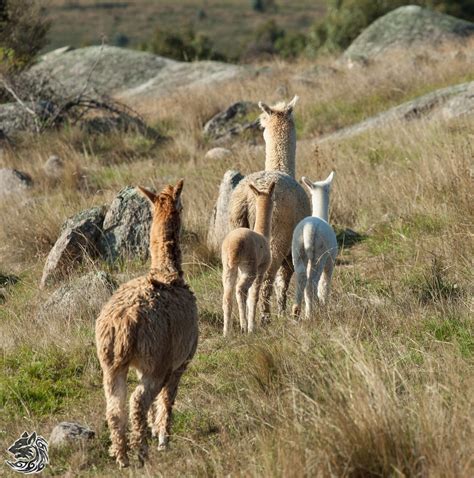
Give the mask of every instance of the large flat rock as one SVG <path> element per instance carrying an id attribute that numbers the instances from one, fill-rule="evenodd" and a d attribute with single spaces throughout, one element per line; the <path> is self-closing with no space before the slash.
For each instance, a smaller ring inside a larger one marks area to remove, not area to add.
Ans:
<path id="1" fill-rule="evenodd" d="M 42 61 L 31 68 L 30 73 L 50 76 L 64 86 L 68 94 L 72 95 L 80 92 L 87 86 L 89 90 L 93 89 L 100 94 L 115 94 L 125 98 L 150 97 L 158 97 L 182 87 L 202 85 L 236 78 L 250 71 L 247 67 L 211 61 L 181 62 L 155 55 L 150 53 L 110 46 L 92 46 L 84 48 L 64 51 L 55 55 L 48 54 L 42 57 Z"/>
<path id="2" fill-rule="evenodd" d="M 389 126 L 398 122 L 408 122 L 416 119 L 437 120 L 442 119 L 447 120 L 467 115 L 474 115 L 474 81 L 440 89 L 412 100 L 404 103 L 354 125 L 344 128 L 317 140 L 317 142 L 321 142 L 346 138 L 383 127 Z"/>

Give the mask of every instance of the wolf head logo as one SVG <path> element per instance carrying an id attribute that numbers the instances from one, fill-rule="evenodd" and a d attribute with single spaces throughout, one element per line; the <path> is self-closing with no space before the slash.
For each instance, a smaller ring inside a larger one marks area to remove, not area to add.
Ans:
<path id="1" fill-rule="evenodd" d="M 42 436 L 38 435 L 34 432 L 29 435 L 26 431 L 8 448 L 8 452 L 14 456 L 15 461 L 5 461 L 13 470 L 26 474 L 37 473 L 42 471 L 49 462 L 48 449 L 48 445 L 46 441 Z"/>

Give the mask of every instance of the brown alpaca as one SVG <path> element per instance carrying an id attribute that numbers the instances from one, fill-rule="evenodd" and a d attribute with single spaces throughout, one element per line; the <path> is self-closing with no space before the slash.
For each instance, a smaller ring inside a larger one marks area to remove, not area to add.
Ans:
<path id="1" fill-rule="evenodd" d="M 184 180 L 180 180 L 175 187 L 168 185 L 158 196 L 143 188 L 138 188 L 153 204 L 153 219 L 150 236 L 151 268 L 148 274 L 128 282 L 120 287 L 103 308 L 96 322 L 96 337 L 98 357 L 103 371 L 103 381 L 106 400 L 106 415 L 112 442 L 110 452 L 121 466 L 128 466 L 126 431 L 126 412 L 127 374 L 130 367 L 136 369 L 140 382 L 130 398 L 131 446 L 136 449 L 141 464 L 147 456 L 147 417 L 150 417 L 152 433 L 158 436 L 160 449 L 166 446 L 170 429 L 172 409 L 180 379 L 196 350 L 198 338 L 198 317 L 195 297 L 183 279 L 179 238 L 181 223 L 180 215 L 182 208 L 180 198 Z"/>
<path id="2" fill-rule="evenodd" d="M 243 228 L 235 229 L 228 234 L 224 240 L 222 246 L 223 280 L 224 291 L 223 298 L 224 324 L 224 336 L 230 335 L 231 331 L 232 296 L 238 276 L 236 295 L 238 304 L 241 332 L 254 332 L 255 320 L 255 315 L 258 298 L 263 279 L 271 263 L 270 239 L 271 223 L 273 207 L 273 193 L 276 182 L 272 182 L 269 186 L 267 191 L 261 191 L 252 184 L 248 184 L 250 189 L 256 197 L 256 216 L 254 230 Z"/>

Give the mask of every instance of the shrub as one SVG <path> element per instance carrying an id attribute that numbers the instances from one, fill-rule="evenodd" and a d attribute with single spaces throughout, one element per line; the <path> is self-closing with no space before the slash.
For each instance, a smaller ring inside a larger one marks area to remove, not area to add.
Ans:
<path id="1" fill-rule="evenodd" d="M 156 30 L 150 42 L 141 45 L 142 49 L 153 53 L 180 61 L 213 60 L 225 61 L 225 57 L 221 54 L 215 51 L 211 40 L 205 34 L 197 33 L 191 28 L 187 28 L 182 32 L 160 29 Z"/>
<path id="2" fill-rule="evenodd" d="M 47 41 L 46 37 L 49 30 L 50 22 L 46 20 L 38 3 L 27 0 L 0 0 L 0 60 L 3 71 L 20 70 L 30 65 L 40 50 L 46 45 Z"/>

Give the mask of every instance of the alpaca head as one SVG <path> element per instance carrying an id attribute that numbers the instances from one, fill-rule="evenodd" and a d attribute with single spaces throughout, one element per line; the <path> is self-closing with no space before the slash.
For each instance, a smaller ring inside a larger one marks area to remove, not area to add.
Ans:
<path id="1" fill-rule="evenodd" d="M 263 190 L 259 189 L 252 183 L 248 184 L 251 191 L 252 191 L 256 198 L 257 222 L 260 216 L 262 221 L 270 220 L 273 209 L 274 203 L 273 205 L 274 191 L 276 182 L 272 181 L 269 186 L 267 190 Z"/>
<path id="2" fill-rule="evenodd" d="M 145 188 L 138 186 L 138 190 L 150 201 L 153 207 L 153 220 L 152 231 L 154 223 L 161 223 L 165 222 L 169 223 L 169 226 L 175 228 L 179 231 L 181 224 L 180 215 L 182 210 L 181 197 L 184 181 L 183 179 L 180 179 L 175 186 L 168 185 L 158 194 L 153 193 Z"/>
<path id="3" fill-rule="evenodd" d="M 333 170 L 326 179 L 322 181 L 313 182 L 306 177 L 302 177 L 302 181 L 309 190 L 311 194 L 312 201 L 313 207 L 313 216 L 321 217 L 327 221 L 328 217 L 329 201 L 329 196 L 332 183 L 335 175 Z"/>
<path id="4" fill-rule="evenodd" d="M 296 96 L 287 104 L 282 102 L 270 107 L 263 102 L 259 102 L 259 106 L 262 111 L 260 118 L 260 122 L 264 130 L 263 136 L 266 144 L 266 157 L 265 170 L 275 170 L 284 172 L 294 177 L 295 173 L 296 131 L 292 112 L 298 100 L 298 96 Z"/>
<path id="5" fill-rule="evenodd" d="M 292 113 L 295 106 L 299 98 L 298 96 L 295 96 L 289 103 L 281 102 L 271 107 L 260 101 L 258 104 L 263 113 L 260 116 L 260 123 L 264 130 L 264 138 L 266 142 L 273 136 L 279 135 L 283 132 L 289 133 L 294 127 L 294 121 Z"/>

